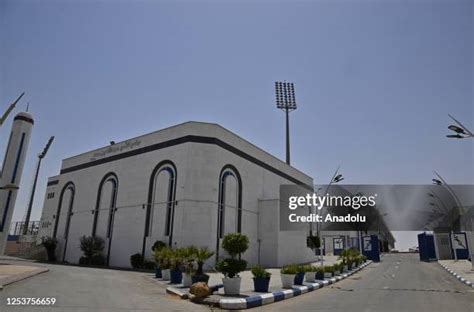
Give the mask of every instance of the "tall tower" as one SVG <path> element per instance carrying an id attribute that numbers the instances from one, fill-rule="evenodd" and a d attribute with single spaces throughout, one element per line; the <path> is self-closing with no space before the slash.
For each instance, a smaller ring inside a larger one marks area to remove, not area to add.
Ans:
<path id="1" fill-rule="evenodd" d="M 0 180 L 0 254 L 4 253 L 6 242 L 8 235 L 16 199 L 26 157 L 30 138 L 34 121 L 30 113 L 25 112 L 21 112 L 15 116 L 3 162 Z"/>

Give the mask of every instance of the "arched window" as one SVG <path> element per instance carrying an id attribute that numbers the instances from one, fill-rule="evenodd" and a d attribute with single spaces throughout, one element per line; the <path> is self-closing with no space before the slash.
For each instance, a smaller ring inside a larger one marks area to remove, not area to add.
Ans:
<path id="1" fill-rule="evenodd" d="M 221 239 L 227 233 L 236 232 L 241 233 L 242 206 L 241 208 L 242 200 L 242 183 L 240 175 L 236 168 L 231 165 L 226 165 L 221 171 L 219 178 L 218 209 L 218 239 Z"/>
<path id="2" fill-rule="evenodd" d="M 159 239 L 164 236 L 168 238 L 168 243 L 171 247 L 172 242 L 174 217 L 175 199 L 177 176 L 176 166 L 170 161 L 163 161 L 156 166 L 152 172 L 150 180 L 147 204 L 145 231 L 143 246 L 143 254 L 145 251 L 146 237 L 153 237 Z"/>
<path id="3" fill-rule="evenodd" d="M 65 220 L 64 225 L 64 231 L 63 238 L 67 239 L 70 224 L 70 220 L 74 201 L 75 191 L 75 186 L 73 182 L 67 182 L 64 186 L 60 194 L 58 206 L 55 217 L 55 222 L 53 232 L 53 237 L 56 238 L 59 226 L 60 226 L 59 220 L 61 218 Z M 61 214 L 64 205 L 67 209 L 66 214 Z"/>
<path id="4" fill-rule="evenodd" d="M 114 216 L 116 209 L 116 202 L 118 186 L 118 179 L 115 173 L 108 173 L 100 182 L 97 196 L 96 207 L 94 211 L 94 218 L 92 232 L 92 236 L 99 236 L 105 238 L 111 238 L 113 227 Z"/>

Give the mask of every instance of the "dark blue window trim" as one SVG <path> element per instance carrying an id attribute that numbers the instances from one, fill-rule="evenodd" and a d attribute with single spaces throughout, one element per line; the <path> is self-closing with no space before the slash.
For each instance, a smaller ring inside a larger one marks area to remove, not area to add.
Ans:
<path id="1" fill-rule="evenodd" d="M 6 219 L 10 204 L 11 200 L 12 191 L 10 190 L 8 193 L 7 201 L 6 204 L 4 212 L 2 219 L 2 222 L 0 228 L 0 232 L 3 232 L 4 226 Z"/>
<path id="2" fill-rule="evenodd" d="M 20 160 L 25 138 L 26 133 L 22 133 L 22 135 L 19 148 L 17 154 L 15 164 L 11 181 L 12 184 L 14 184 L 16 179 L 17 172 Z"/>

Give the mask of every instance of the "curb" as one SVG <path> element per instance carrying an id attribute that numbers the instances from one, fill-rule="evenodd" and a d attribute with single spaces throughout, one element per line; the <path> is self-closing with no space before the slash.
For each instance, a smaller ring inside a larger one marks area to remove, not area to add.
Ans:
<path id="1" fill-rule="evenodd" d="M 346 278 L 372 263 L 370 260 L 355 269 L 329 279 L 314 283 L 307 283 L 303 286 L 294 285 L 291 289 L 287 289 L 264 294 L 251 296 L 244 298 L 227 299 L 227 298 L 220 299 L 219 304 L 220 308 L 230 310 L 247 309 L 256 307 L 298 296 L 305 293 L 310 292 L 323 287 L 329 285 Z"/>
<path id="2" fill-rule="evenodd" d="M 6 286 L 19 281 L 44 273 L 49 271 L 49 269 L 44 267 L 36 267 L 35 269 L 30 271 L 24 272 L 1 278 L 0 279 L 0 289 L 3 289 L 5 285 Z"/>
<path id="3" fill-rule="evenodd" d="M 470 287 L 474 288 L 474 283 L 464 278 L 455 272 L 448 268 L 449 267 L 445 265 L 439 262 L 438 262 L 442 267 L 452 275 L 463 283 Z"/>

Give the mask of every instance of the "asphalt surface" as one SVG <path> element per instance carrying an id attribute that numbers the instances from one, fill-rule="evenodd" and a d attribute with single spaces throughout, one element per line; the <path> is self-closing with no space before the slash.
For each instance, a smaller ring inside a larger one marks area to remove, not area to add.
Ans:
<path id="1" fill-rule="evenodd" d="M 331 286 L 320 289 L 313 292 L 251 310 L 253 311 L 337 311 L 392 312 L 410 311 L 425 312 L 469 312 L 474 311 L 474 288 L 470 288 L 459 281 L 449 274 L 437 263 L 428 263 L 420 262 L 417 254 L 386 254 L 380 263 L 374 263 L 354 275 Z"/>
<path id="2" fill-rule="evenodd" d="M 209 307 L 191 303 L 166 294 L 165 289 L 157 283 L 145 277 L 147 274 L 137 272 L 89 268 L 58 265 L 46 265 L 50 271 L 7 286 L 0 290 L 0 312 L 21 311 L 55 311 L 59 312 L 66 311 L 82 312 L 135 311 L 209 311 Z M 56 303 L 51 306 L 7 306 L 7 298 L 26 298 L 56 298 Z"/>

